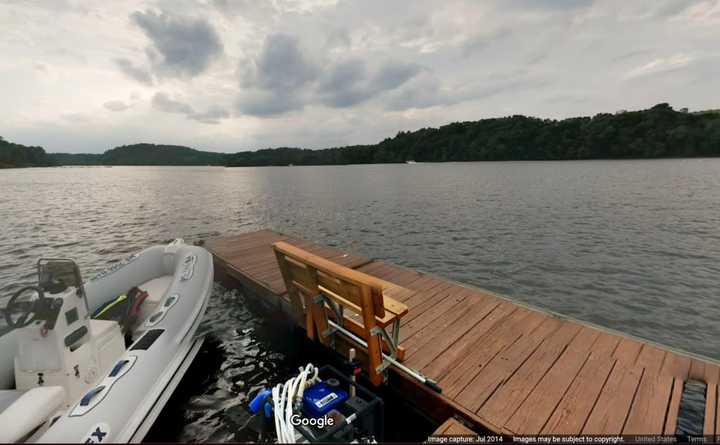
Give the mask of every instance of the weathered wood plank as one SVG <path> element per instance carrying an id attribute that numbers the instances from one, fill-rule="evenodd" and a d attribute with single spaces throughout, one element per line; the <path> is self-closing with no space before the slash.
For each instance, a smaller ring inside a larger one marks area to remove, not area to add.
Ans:
<path id="1" fill-rule="evenodd" d="M 405 301 L 407 305 L 413 308 L 413 313 L 409 315 L 405 321 L 407 323 L 418 317 L 424 315 L 427 310 L 433 308 L 444 299 L 453 295 L 465 295 L 457 291 L 450 283 L 441 283 L 440 285 L 434 286 L 430 289 L 421 291 L 418 291 Z"/>
<path id="2" fill-rule="evenodd" d="M 647 344 L 643 345 L 636 361 L 636 366 L 642 367 L 646 369 L 646 373 L 657 374 L 661 369 L 667 352 Z"/>
<path id="3" fill-rule="evenodd" d="M 563 327 L 559 320 L 546 318 L 538 328 L 531 333 L 522 337 L 505 350 L 492 359 L 461 392 L 455 400 L 467 407 L 472 411 L 477 411 L 498 389 L 534 352 L 542 343 L 545 338 Z"/>
<path id="4" fill-rule="evenodd" d="M 424 347 L 436 335 L 441 332 L 443 336 L 453 335 L 453 332 L 458 333 L 463 333 L 487 315 L 491 311 L 500 304 L 500 300 L 476 302 L 469 294 L 456 305 L 449 309 L 417 331 L 414 335 L 406 337 L 405 343 L 408 353 L 419 351 L 424 355 L 426 349 Z M 468 316 L 462 321 L 460 319 L 466 316 Z M 453 337 L 453 341 L 458 337 Z M 454 326 L 455 330 L 451 330 Z"/>
<path id="5" fill-rule="evenodd" d="M 704 435 L 716 435 L 717 402 L 718 398 L 718 386 L 715 384 L 708 384 L 706 390 L 706 400 L 703 431 Z"/>
<path id="6" fill-rule="evenodd" d="M 467 307 L 463 308 L 459 305 L 453 313 L 432 323 L 424 328 L 404 344 L 407 348 L 408 358 L 413 358 L 412 362 L 414 367 L 421 368 L 425 366 L 477 324 L 482 322 L 493 313 L 501 303 L 501 301 L 476 303 L 470 297 L 463 303 L 467 302 Z"/>
<path id="7" fill-rule="evenodd" d="M 697 380 L 705 383 L 705 363 L 693 358 L 691 360 L 691 364 L 689 372 L 689 380 Z"/>
<path id="8" fill-rule="evenodd" d="M 403 320 L 401 334 L 401 341 L 405 342 L 416 333 L 436 319 L 442 316 L 448 311 L 458 304 L 466 300 L 467 295 L 459 294 L 447 294 L 443 293 L 441 297 L 437 303 L 427 311 L 419 316 L 414 317 L 410 314 L 405 318 L 410 318 L 410 321 Z"/>
<path id="9" fill-rule="evenodd" d="M 622 431 L 624 425 L 642 376 L 643 368 L 626 368 L 618 361 L 606 383 L 583 429 L 582 434 L 598 435 L 607 434 L 617 434 Z"/>
<path id="10" fill-rule="evenodd" d="M 567 390 L 577 376 L 590 355 L 591 349 L 600 334 L 596 329 L 583 327 L 560 356 L 510 418 L 505 427 L 508 431 L 525 434 L 539 434 L 556 407 L 565 394 Z"/>
<path id="11" fill-rule="evenodd" d="M 430 339 L 430 341 L 424 344 L 419 354 L 412 356 L 408 355 L 408 365 L 418 369 L 423 369 L 427 366 L 437 361 L 438 356 L 453 346 L 458 342 L 472 342 L 472 340 L 487 332 L 495 326 L 517 307 L 508 302 L 502 302 L 492 309 L 490 313 L 483 316 L 478 310 L 468 312 L 459 319 L 446 331 L 435 331 Z"/>
<path id="12" fill-rule="evenodd" d="M 513 310 L 501 319 L 490 329 L 486 330 L 475 327 L 470 332 L 444 351 L 434 360 L 422 369 L 425 374 L 437 380 L 446 375 L 449 370 L 456 367 L 470 358 L 473 353 L 488 348 L 490 343 L 493 339 L 492 334 L 496 334 L 509 326 L 512 326 L 525 317 L 529 316 L 531 312 L 513 305 Z"/>
<path id="13" fill-rule="evenodd" d="M 687 356 L 675 354 L 668 354 L 662 369 L 661 368 L 660 374 L 669 375 L 682 380 L 686 380 L 688 379 L 691 362 L 691 359 Z"/>
<path id="14" fill-rule="evenodd" d="M 623 433 L 628 435 L 641 434 L 652 434 L 653 432 L 662 431 L 664 427 L 669 405 L 674 378 L 669 376 L 661 376 L 649 373 L 646 368 L 644 373 L 626 422 Z"/>
<path id="15" fill-rule="evenodd" d="M 468 350 L 463 359 L 459 363 L 455 363 L 439 381 L 441 386 L 448 397 L 454 399 L 476 378 L 495 357 L 508 347 L 514 344 L 526 334 L 539 326 L 547 319 L 541 315 L 533 312 L 528 312 L 513 320 L 499 329 L 490 337 L 485 339 L 482 347 L 478 347 L 472 350 Z M 546 335 L 549 326 L 554 328 L 558 326 L 548 323 L 540 334 Z M 472 395 L 468 393 L 467 398 L 472 399 Z"/>
<path id="16" fill-rule="evenodd" d="M 558 405 L 542 430 L 542 434 L 558 434 L 579 435 L 595 404 L 617 360 L 601 356 L 592 356 L 583 367 Z"/>
<path id="17" fill-rule="evenodd" d="M 511 376 L 498 390 L 493 393 L 477 412 L 483 418 L 487 419 L 493 424 L 504 427 L 510 417 L 526 399 L 529 394 L 548 371 L 557 361 L 567 346 L 579 333 L 581 326 L 574 323 L 563 323 L 560 328 L 547 338 Z"/>
<path id="18" fill-rule="evenodd" d="M 663 434 L 668 435 L 673 435 L 677 433 L 677 428 L 680 405 L 684 388 L 684 382 L 682 379 L 675 377 L 674 379 L 670 402 L 665 423 L 663 430 Z"/>
<path id="19" fill-rule="evenodd" d="M 720 379 L 720 368 L 716 364 L 710 363 L 705 363 L 705 367 L 704 371 L 705 379 L 706 383 L 711 384 L 718 384 Z"/>
<path id="20" fill-rule="evenodd" d="M 469 428 L 464 425 L 457 420 L 453 418 L 449 418 L 434 431 L 433 435 L 475 435 L 476 433 Z"/>
<path id="21" fill-rule="evenodd" d="M 630 366 L 634 364 L 642 348 L 643 344 L 628 338 L 623 338 L 615 351 L 613 355 L 623 366 Z"/>

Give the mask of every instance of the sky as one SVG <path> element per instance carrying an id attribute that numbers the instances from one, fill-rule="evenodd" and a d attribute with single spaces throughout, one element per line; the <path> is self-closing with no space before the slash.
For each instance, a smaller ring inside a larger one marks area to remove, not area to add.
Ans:
<path id="1" fill-rule="evenodd" d="M 0 0 L 0 96 L 2 100 L 1 137 L 19 143 L 44 146 L 48 152 L 102 152 L 115 146 L 142 142 L 185 145 L 205 150 L 231 152 L 281 146 L 315 148 L 372 143 L 405 131 L 463 121 L 517 114 L 554 118 L 647 108 L 661 102 L 692 110 L 720 108 L 720 0 L 433 0 L 158 0 L 148 1 Z"/>

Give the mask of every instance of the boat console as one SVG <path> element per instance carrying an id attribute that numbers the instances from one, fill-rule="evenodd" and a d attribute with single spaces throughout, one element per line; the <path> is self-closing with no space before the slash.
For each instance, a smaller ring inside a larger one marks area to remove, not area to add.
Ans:
<path id="1" fill-rule="evenodd" d="M 84 393 L 125 351 L 124 339 L 117 321 L 91 320 L 83 284 L 78 267 L 72 260 L 53 260 L 38 261 L 39 285 L 23 287 L 12 296 L 4 312 L 7 325 L 16 330 L 18 347 L 14 365 L 16 389 L 21 390 L 51 386 L 58 386 L 64 389 L 65 398 L 63 404 L 65 408 Z"/>

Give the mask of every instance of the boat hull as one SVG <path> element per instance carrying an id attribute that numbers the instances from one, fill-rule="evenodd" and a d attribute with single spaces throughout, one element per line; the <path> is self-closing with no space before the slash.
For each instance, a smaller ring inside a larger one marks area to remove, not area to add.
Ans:
<path id="1" fill-rule="evenodd" d="M 172 274 L 172 280 L 153 311 L 138 329 L 136 339 L 117 363 L 125 363 L 115 377 L 111 368 L 89 391 L 104 387 L 86 406 L 78 400 L 39 438 L 38 442 L 75 443 L 138 442 L 142 440 L 183 376 L 202 344 L 202 340 L 194 337 L 207 306 L 213 284 L 213 257 L 201 247 L 179 245 L 157 246 L 147 249 L 106 274 L 85 284 L 89 307 L 94 310 L 107 300 L 107 296 L 123 292 L 133 285 Z"/>

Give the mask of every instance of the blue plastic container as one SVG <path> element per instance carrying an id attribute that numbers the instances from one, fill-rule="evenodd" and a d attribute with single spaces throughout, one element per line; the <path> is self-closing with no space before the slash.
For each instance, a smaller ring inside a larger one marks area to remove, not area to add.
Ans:
<path id="1" fill-rule="evenodd" d="M 347 392 L 341 389 L 327 385 L 325 382 L 320 382 L 306 389 L 303 395 L 303 409 L 306 415 L 316 418 L 324 415 L 344 402 L 348 397 Z"/>

